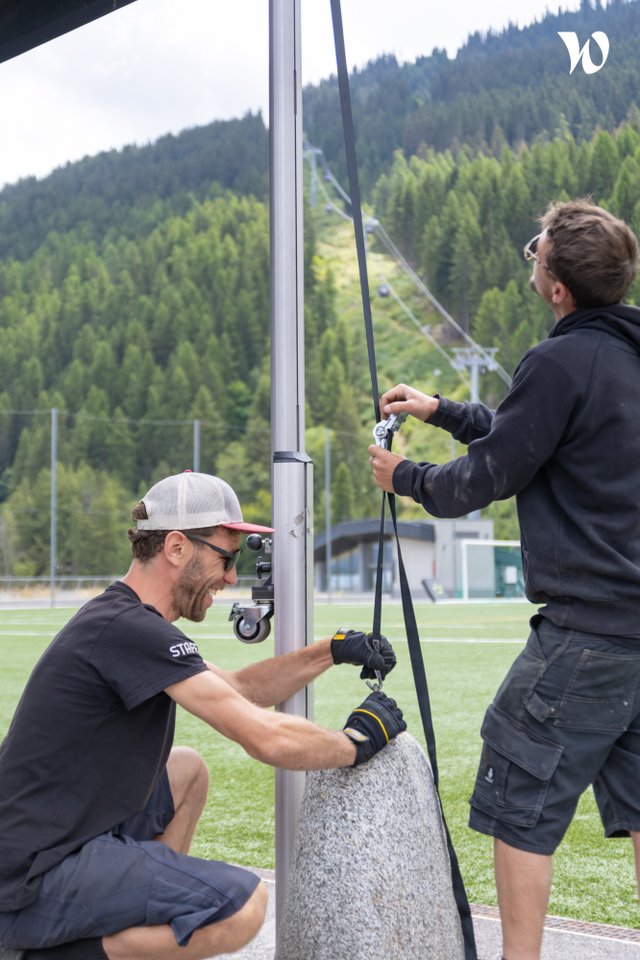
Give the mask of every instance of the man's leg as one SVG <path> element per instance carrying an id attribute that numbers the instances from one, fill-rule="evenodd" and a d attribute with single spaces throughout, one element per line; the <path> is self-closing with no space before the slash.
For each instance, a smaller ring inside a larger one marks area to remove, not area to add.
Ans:
<path id="1" fill-rule="evenodd" d="M 261 882 L 244 906 L 229 918 L 213 923 L 193 933 L 187 946 L 181 947 L 177 945 L 174 933 L 170 926 L 134 927 L 102 939 L 102 946 L 109 960 L 199 960 L 239 950 L 254 938 L 264 922 L 268 899 L 266 887 Z"/>
<path id="2" fill-rule="evenodd" d="M 110 960 L 202 960 L 222 954 L 235 952 L 245 946 L 255 937 L 263 923 L 267 905 L 268 896 L 265 885 L 260 883 L 244 906 L 229 918 L 211 924 L 193 933 L 187 946 L 178 946 L 172 928 L 168 925 L 146 927 L 138 926 L 98 939 L 79 941 L 54 948 L 26 952 L 24 960 L 87 960 L 103 956 Z"/>
<path id="3" fill-rule="evenodd" d="M 167 844 L 155 841 L 135 841 L 129 837 L 106 834 L 94 839 L 45 875 L 37 900 L 18 914 L 10 945 L 27 949 L 26 960 L 142 960 L 146 958 L 194 960 L 240 949 L 254 937 L 264 920 L 267 896 L 257 877 L 245 869 L 217 861 L 200 860 L 174 851 Z M 58 905 L 57 915 L 51 917 L 40 907 L 40 897 L 48 906 L 61 886 L 68 894 Z M 64 944 L 59 947 L 40 947 L 47 942 Z"/>
<path id="4" fill-rule="evenodd" d="M 179 853 L 188 853 L 195 829 L 205 806 L 208 790 L 209 776 L 206 764 L 195 750 L 187 747 L 174 747 L 171 752 L 167 764 L 167 770 L 175 811 L 174 816 L 162 834 L 158 835 L 155 839 L 166 844 Z"/>
<path id="5" fill-rule="evenodd" d="M 504 960 L 539 960 L 540 956 L 544 922 L 550 893 L 552 874 L 552 857 L 522 851 L 499 840 L 494 840 L 494 860 L 496 883 L 502 927 Z"/>

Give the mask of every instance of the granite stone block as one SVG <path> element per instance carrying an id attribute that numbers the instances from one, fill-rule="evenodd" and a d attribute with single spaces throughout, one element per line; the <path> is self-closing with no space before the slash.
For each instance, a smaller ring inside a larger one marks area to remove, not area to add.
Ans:
<path id="1" fill-rule="evenodd" d="M 367 763 L 356 768 L 311 772 L 307 776 L 288 887 L 278 934 L 276 960 L 464 960 L 462 933 L 452 890 L 450 867 L 439 802 L 436 795 L 430 764 L 420 744 L 405 732 Z"/>

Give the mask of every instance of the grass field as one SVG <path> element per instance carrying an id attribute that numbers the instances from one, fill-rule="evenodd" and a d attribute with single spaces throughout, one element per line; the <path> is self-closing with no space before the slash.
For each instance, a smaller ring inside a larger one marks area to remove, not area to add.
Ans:
<path id="1" fill-rule="evenodd" d="M 416 612 L 423 642 L 438 746 L 442 801 L 471 902 L 495 904 L 490 839 L 474 833 L 466 827 L 468 804 L 480 748 L 479 729 L 484 711 L 526 636 L 532 608 L 526 603 L 417 604 Z M 274 866 L 273 771 L 248 758 L 242 750 L 187 714 L 180 712 L 176 742 L 193 746 L 206 758 L 211 774 L 211 794 L 192 852 L 258 867 Z M 550 914 L 634 927 L 639 925 L 631 844 L 626 840 L 605 841 L 591 792 L 584 794 L 569 832 L 555 859 L 555 878 Z M 30 671 L 44 647 L 73 610 L 0 610 L 0 650 L 2 658 L 2 680 L 0 684 L 0 737 L 4 734 Z M 232 636 L 227 618 L 230 606 L 220 599 L 203 624 L 181 624 L 199 645 L 203 656 L 229 669 L 273 655 L 273 638 L 258 646 L 244 646 Z M 368 692 L 354 667 L 343 666 L 330 671 L 314 683 L 315 720 L 322 725 L 338 729 Z M 399 701 L 413 735 L 423 741 L 404 632 L 401 605 L 385 601 L 383 630 L 396 647 L 399 662 L 384 689 Z M 338 626 L 371 627 L 371 606 L 335 603 L 316 605 L 314 631 L 316 638 L 332 633 Z"/>

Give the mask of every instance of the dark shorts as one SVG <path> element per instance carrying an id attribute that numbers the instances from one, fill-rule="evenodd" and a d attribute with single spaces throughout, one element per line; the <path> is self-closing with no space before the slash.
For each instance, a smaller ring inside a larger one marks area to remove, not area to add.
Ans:
<path id="1" fill-rule="evenodd" d="M 481 733 L 484 743 L 472 799 L 469 826 L 519 849 L 545 855 L 552 854 L 561 841 L 571 821 L 581 794 L 592 784 L 606 837 L 627 835 L 629 831 L 640 831 L 640 648 L 621 638 L 604 638 L 559 628 L 538 614 L 531 621 L 532 630 L 524 650 L 515 661 L 484 718 Z"/>
<path id="2" fill-rule="evenodd" d="M 95 838 L 44 875 L 36 901 L 16 913 L 0 913 L 0 943 L 5 947 L 27 949 L 54 946 L 80 939 L 105 936 L 133 926 L 170 924 L 180 947 L 186 945 L 194 931 L 232 915 L 244 905 L 259 884 L 259 878 L 248 871 L 217 861 L 207 861 L 179 854 L 152 838 L 162 832 L 173 815 L 173 801 L 165 776 L 144 812 L 127 821 L 114 831 Z"/>

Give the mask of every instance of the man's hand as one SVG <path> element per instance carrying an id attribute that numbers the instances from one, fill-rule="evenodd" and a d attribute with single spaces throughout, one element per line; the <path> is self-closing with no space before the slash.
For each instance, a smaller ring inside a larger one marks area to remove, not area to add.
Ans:
<path id="1" fill-rule="evenodd" d="M 382 394 L 380 401 L 380 411 L 387 418 L 392 414 L 407 413 L 423 421 L 428 421 L 439 405 L 439 398 L 430 396 L 404 384 L 400 384 Z"/>
<path id="2" fill-rule="evenodd" d="M 378 691 L 369 695 L 363 703 L 350 714 L 343 731 L 356 745 L 356 757 L 354 767 L 369 760 L 391 740 L 407 728 L 402 713 L 394 700 Z"/>
<path id="3" fill-rule="evenodd" d="M 376 677 L 376 670 L 383 680 L 396 664 L 396 657 L 387 638 L 381 635 L 375 640 L 371 634 L 352 630 L 338 629 L 332 638 L 331 643 L 331 652 L 335 664 L 348 663 L 354 665 L 362 665 L 360 679 L 372 679 Z"/>
<path id="4" fill-rule="evenodd" d="M 394 470 L 399 462 L 406 459 L 404 456 L 395 454 L 383 448 L 376 445 L 372 445 L 368 447 L 369 458 L 369 462 L 372 467 L 374 479 L 378 487 L 384 491 L 390 493 L 395 493 L 392 480 Z"/>

